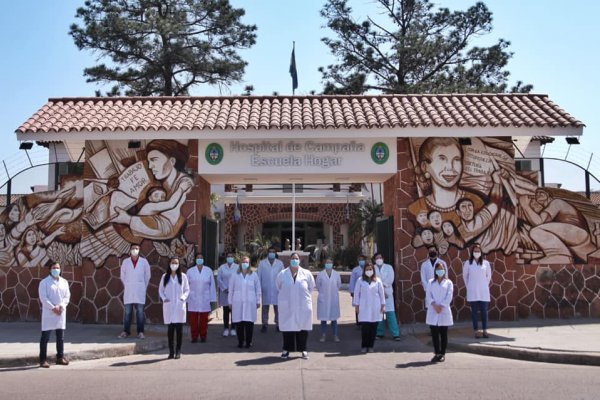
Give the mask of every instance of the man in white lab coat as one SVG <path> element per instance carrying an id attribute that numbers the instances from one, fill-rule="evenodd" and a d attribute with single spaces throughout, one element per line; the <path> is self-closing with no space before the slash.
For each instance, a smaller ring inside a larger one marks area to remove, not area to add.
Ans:
<path id="1" fill-rule="evenodd" d="M 317 306 L 317 319 L 321 321 L 322 334 L 320 342 L 325 342 L 326 338 L 327 325 L 327 321 L 331 321 L 332 332 L 334 342 L 339 342 L 337 321 L 340 317 L 339 291 L 341 287 L 341 277 L 339 273 L 333 269 L 334 264 L 332 258 L 326 258 L 324 266 L 324 270 L 320 271 L 316 279 L 316 287 L 318 291 Z"/>
<path id="2" fill-rule="evenodd" d="M 428 247 L 428 259 L 424 261 L 421 265 L 420 271 L 421 281 L 423 288 L 425 294 L 430 282 L 435 277 L 434 268 L 437 263 L 441 263 L 444 267 L 447 276 L 448 272 L 448 268 L 446 262 L 439 257 L 436 247 L 432 245 Z M 429 307 L 425 301 L 425 308 Z"/>
<path id="3" fill-rule="evenodd" d="M 231 315 L 231 307 L 228 299 L 229 295 L 229 282 L 233 274 L 237 273 L 239 266 L 235 261 L 234 254 L 229 252 L 226 257 L 226 262 L 219 267 L 217 274 L 217 281 L 219 289 L 219 303 L 223 309 L 223 328 L 224 326 L 223 336 L 236 336 L 236 331 L 233 322 L 230 325 Z"/>
<path id="4" fill-rule="evenodd" d="M 400 335 L 400 331 L 395 313 L 395 309 L 393 289 L 395 281 L 395 275 L 393 267 L 390 265 L 385 263 L 381 253 L 375 253 L 374 258 L 377 270 L 377 275 L 382 281 L 384 289 L 386 303 L 385 312 L 385 319 L 380 322 L 377 329 L 377 338 L 383 338 L 385 334 L 385 324 L 386 320 L 394 340 L 401 340 Z"/>
<path id="5" fill-rule="evenodd" d="M 302 358 L 308 359 L 308 353 L 306 350 L 306 345 L 308 337 L 308 332 L 312 330 L 312 292 L 315 287 L 315 282 L 311 272 L 308 270 L 300 267 L 300 259 L 298 253 L 292 253 L 290 261 L 290 266 L 279 273 L 276 280 L 276 284 L 278 291 L 279 321 L 279 327 L 283 334 L 283 351 L 281 355 L 282 359 L 288 359 L 290 351 L 298 351 L 302 353 Z"/>
<path id="6" fill-rule="evenodd" d="M 70 299 L 70 291 L 68 282 L 60 276 L 60 265 L 56 262 L 49 260 L 46 265 L 50 269 L 50 274 L 39 283 L 39 299 L 41 304 L 42 310 L 40 349 L 39 357 L 40 367 L 45 368 L 49 368 L 50 366 L 47 361 L 47 346 L 52 330 L 56 331 L 56 343 L 57 353 L 56 364 L 61 365 L 68 365 L 69 363 L 64 354 L 64 331 L 66 328 L 66 309 Z"/>
<path id="7" fill-rule="evenodd" d="M 132 244 L 130 250 L 130 257 L 126 258 L 121 264 L 120 275 L 121 280 L 124 286 L 124 296 L 123 300 L 124 306 L 124 327 L 123 331 L 118 338 L 128 338 L 131 334 L 131 320 L 134 306 L 136 311 L 136 320 L 138 339 L 145 339 L 144 330 L 145 316 L 144 311 L 147 289 L 151 275 L 149 263 L 145 258 L 139 255 L 140 246 L 136 244 Z"/>
<path id="8" fill-rule="evenodd" d="M 277 288 L 275 284 L 276 277 L 284 268 L 283 262 L 277 258 L 277 253 L 275 247 L 270 247 L 268 250 L 267 257 L 260 261 L 257 272 L 262 290 L 262 325 L 261 332 L 263 333 L 267 331 L 269 308 L 272 304 L 274 311 L 275 324 L 278 326 L 278 321 Z"/>

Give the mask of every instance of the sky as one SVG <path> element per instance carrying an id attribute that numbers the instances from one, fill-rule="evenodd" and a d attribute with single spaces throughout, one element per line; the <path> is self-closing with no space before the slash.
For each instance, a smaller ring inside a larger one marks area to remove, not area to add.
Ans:
<path id="1" fill-rule="evenodd" d="M 510 51 L 515 54 L 508 65 L 512 81 L 520 80 L 534 85 L 533 93 L 548 94 L 550 99 L 586 125 L 580 145 L 569 147 L 560 137 L 544 150 L 544 156 L 564 158 L 568 150 L 568 160 L 584 165 L 590 164 L 590 172 L 600 178 L 600 114 L 596 97 L 600 90 L 597 68 L 600 63 L 600 25 L 596 22 L 600 11 L 600 2 L 593 0 L 574 0 L 569 2 L 541 0 L 487 0 L 486 4 L 494 16 L 492 33 L 479 39 L 478 44 L 488 45 L 501 38 L 511 41 Z M 52 97 L 93 96 L 98 85 L 84 82 L 83 69 L 96 64 L 96 54 L 77 49 L 68 33 L 69 27 L 75 20 L 76 9 L 83 4 L 83 0 L 20 0 L 6 2 L 0 15 L 0 119 L 0 133 L 5 136 L 0 145 L 0 159 L 4 160 L 11 176 L 30 164 L 25 154 L 20 150 L 14 131 Z M 195 87 L 191 95 L 240 95 L 246 85 L 254 85 L 254 95 L 291 94 L 291 79 L 288 71 L 292 42 L 296 41 L 296 60 L 300 85 L 295 94 L 302 95 L 322 91 L 321 76 L 317 69 L 334 61 L 320 38 L 331 35 L 319 13 L 325 0 L 229 0 L 233 5 L 246 9 L 245 23 L 256 24 L 258 28 L 256 45 L 239 53 L 249 63 L 243 82 L 222 90 L 210 87 Z M 557 162 L 546 162 L 546 182 L 557 182 L 572 190 L 583 190 L 583 174 L 576 168 Z M 26 193 L 34 183 L 43 184 L 46 180 L 46 170 L 36 168 L 13 179 L 13 193 Z M 474 0 L 438 0 L 436 5 L 454 10 L 463 10 L 474 4 Z M 350 5 L 363 17 L 375 11 L 372 0 L 350 0 Z M 47 152 L 36 145 L 30 153 L 33 164 L 47 161 Z M 6 172 L 0 172 L 0 186 L 6 179 Z M 592 184 L 593 189 L 600 189 L 600 184 Z"/>

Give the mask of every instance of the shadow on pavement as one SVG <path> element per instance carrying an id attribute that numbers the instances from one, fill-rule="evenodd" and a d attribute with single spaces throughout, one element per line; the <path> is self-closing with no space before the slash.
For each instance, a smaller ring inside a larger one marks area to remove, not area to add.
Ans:
<path id="1" fill-rule="evenodd" d="M 114 363 L 109 366 L 113 367 L 123 367 L 127 366 L 144 365 L 154 364 L 159 362 L 168 361 L 172 361 L 165 358 L 167 357 L 161 357 L 163 358 L 158 358 L 146 360 L 141 360 L 130 362 L 120 362 Z"/>
<path id="2" fill-rule="evenodd" d="M 433 365 L 430 361 L 418 361 L 416 362 L 412 362 L 401 364 L 396 364 L 396 368 L 403 369 L 410 368 L 414 368 L 425 367 Z"/>
<path id="3" fill-rule="evenodd" d="M 270 365 L 287 362 L 288 360 L 283 359 L 279 357 L 273 356 L 263 357 L 254 359 L 244 360 L 240 360 L 235 362 L 236 366 L 242 366 L 240 367 L 249 366 L 266 365 Z"/>

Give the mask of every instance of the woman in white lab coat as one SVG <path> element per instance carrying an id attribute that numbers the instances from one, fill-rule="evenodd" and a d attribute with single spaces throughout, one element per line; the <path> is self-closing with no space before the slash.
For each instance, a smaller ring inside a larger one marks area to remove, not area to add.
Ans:
<path id="1" fill-rule="evenodd" d="M 317 305 L 317 319 L 321 321 L 322 335 L 319 342 L 325 342 L 327 329 L 327 321 L 331 321 L 332 332 L 334 341 L 339 342 L 337 321 L 340 317 L 339 291 L 341 287 L 341 278 L 339 273 L 333 269 L 333 260 L 329 258 L 325 260 L 324 269 L 317 275 L 316 282 L 316 287 L 318 292 Z"/>
<path id="2" fill-rule="evenodd" d="M 279 273 L 276 279 L 276 284 L 278 291 L 279 327 L 283 335 L 283 350 L 281 356 L 284 359 L 288 359 L 290 351 L 298 351 L 302 353 L 302 358 L 308 359 L 307 345 L 308 333 L 312 328 L 312 292 L 315 287 L 315 281 L 310 271 L 300 267 L 300 259 L 298 253 L 292 253 L 290 261 L 290 266 Z"/>
<path id="3" fill-rule="evenodd" d="M 50 260 L 45 264 L 49 269 L 50 274 L 39 283 L 39 298 L 42 310 L 40 349 L 39 357 L 40 367 L 45 368 L 50 368 L 47 359 L 47 345 L 52 331 L 56 331 L 56 347 L 57 351 L 56 364 L 61 365 L 68 365 L 69 363 L 64 354 L 64 331 L 66 328 L 66 309 L 70 299 L 70 291 L 68 282 L 60 276 L 61 269 L 59 263 Z"/>
<path id="4" fill-rule="evenodd" d="M 217 297 L 216 296 L 216 288 L 215 281 L 212 269 L 204 264 L 204 258 L 202 254 L 196 255 L 196 265 L 188 269 L 187 276 L 190 288 L 190 293 L 188 299 L 188 315 L 189 319 L 192 343 L 198 342 L 198 336 L 201 342 L 206 342 L 207 338 L 209 314 L 216 306 Z"/>
<path id="5" fill-rule="evenodd" d="M 257 272 L 260 281 L 262 293 L 262 325 L 261 332 L 267 332 L 269 308 L 272 304 L 274 311 L 274 317 L 275 325 L 278 326 L 278 316 L 277 293 L 275 282 L 277 276 L 284 268 L 283 262 L 277 258 L 277 251 L 273 246 L 268 249 L 267 257 L 259 262 Z"/>
<path id="6" fill-rule="evenodd" d="M 258 274 L 251 270 L 249 257 L 243 257 L 240 267 L 237 272 L 232 275 L 229 284 L 229 302 L 232 313 L 232 322 L 235 324 L 238 338 L 238 348 L 242 348 L 245 344 L 246 349 L 252 347 L 253 331 L 257 316 L 257 310 L 260 306 L 261 302 L 261 288 Z"/>
<path id="7" fill-rule="evenodd" d="M 490 285 L 492 274 L 490 263 L 483 258 L 480 244 L 474 244 L 471 249 L 471 258 L 463 263 L 463 277 L 467 292 L 467 301 L 471 306 L 473 330 L 476 338 L 488 338 L 487 326 L 488 320 L 488 308 L 490 300 Z M 481 314 L 482 327 L 483 331 L 478 331 L 478 313 Z"/>
<path id="8" fill-rule="evenodd" d="M 231 309 L 229 305 L 229 290 L 228 286 L 232 275 L 238 271 L 239 266 L 235 262 L 234 253 L 228 253 L 226 257 L 226 262 L 219 267 L 217 274 L 217 281 L 219 289 L 219 303 L 223 310 L 223 328 L 224 326 L 223 337 L 236 335 L 235 327 L 233 323 L 230 324 Z"/>
<path id="9" fill-rule="evenodd" d="M 163 316 L 164 322 L 168 327 L 168 331 L 169 359 L 180 359 L 182 340 L 182 328 L 186 321 L 186 303 L 190 291 L 187 276 L 181 270 L 178 258 L 172 258 L 167 272 L 162 275 L 159 285 L 159 295 L 163 303 Z M 176 332 L 176 343 L 174 343 L 174 336 Z"/>
<path id="10" fill-rule="evenodd" d="M 435 264 L 434 271 L 435 277 L 429 281 L 428 287 L 426 293 L 426 301 L 427 307 L 426 322 L 430 327 L 434 349 L 434 356 L 430 362 L 441 362 L 445 361 L 445 355 L 447 344 L 447 340 L 448 327 L 453 325 L 453 318 L 450 306 L 453 296 L 453 283 L 447 278 L 445 265 L 439 261 Z"/>
<path id="11" fill-rule="evenodd" d="M 379 322 L 382 321 L 385 310 L 386 301 L 383 283 L 377 276 L 376 270 L 370 260 L 367 260 L 362 275 L 358 280 L 354 289 L 353 304 L 355 308 L 361 328 L 362 339 L 361 348 L 362 353 L 372 352 Z"/>

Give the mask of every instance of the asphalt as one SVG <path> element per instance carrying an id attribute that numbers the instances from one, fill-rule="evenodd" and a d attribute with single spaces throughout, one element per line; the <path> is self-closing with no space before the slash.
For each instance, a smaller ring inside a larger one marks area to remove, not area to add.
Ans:
<path id="1" fill-rule="evenodd" d="M 505 322 L 490 321 L 489 339 L 475 339 L 470 323 L 460 322 L 449 329 L 448 353 L 455 352 L 475 353 L 480 355 L 541 362 L 600 366 L 600 319 L 540 320 L 536 319 Z M 72 362 L 137 354 L 167 352 L 166 327 L 162 325 L 146 325 L 146 339 L 117 339 L 122 327 L 115 325 L 68 323 L 65 335 L 65 354 Z M 0 327 L 0 368 L 34 365 L 38 363 L 40 322 L 1 322 Z M 354 323 L 354 315 L 347 292 L 340 292 L 342 315 L 339 321 L 341 342 L 336 344 L 329 339 L 326 343 L 319 343 L 320 331 L 318 321 L 314 320 L 314 328 L 309 338 L 309 348 L 313 351 L 350 353 L 360 351 L 360 333 Z M 413 352 L 426 350 L 432 347 L 427 325 L 421 324 L 401 325 L 402 340 L 397 342 L 388 337 L 378 341 L 375 347 L 382 351 L 399 352 Z M 222 337 L 221 314 L 216 311 L 210 324 L 207 343 L 189 344 L 189 330 L 184 328 L 184 342 L 183 353 L 214 353 L 234 351 L 236 339 Z M 254 335 L 255 351 L 278 354 L 281 348 L 281 337 L 271 324 L 267 333 L 260 333 L 258 323 Z M 54 353 L 54 336 L 52 336 L 48 348 L 49 360 Z"/>

